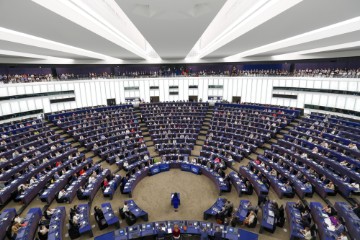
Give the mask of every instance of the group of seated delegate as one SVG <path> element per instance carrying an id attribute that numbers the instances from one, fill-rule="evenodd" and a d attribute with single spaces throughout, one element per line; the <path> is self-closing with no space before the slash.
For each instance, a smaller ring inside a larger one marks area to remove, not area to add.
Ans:
<path id="1" fill-rule="evenodd" d="M 74 113 L 69 112 L 62 114 L 58 114 L 54 116 L 50 115 L 51 120 L 68 133 L 73 136 L 75 140 L 79 141 L 83 146 L 92 151 L 111 164 L 123 160 L 131 160 L 135 158 L 139 155 L 147 151 L 139 125 L 138 126 L 139 121 L 133 112 L 133 108 L 128 105 L 120 105 L 116 106 L 93 109 L 91 111 L 81 110 L 73 112 Z"/>
<path id="2" fill-rule="evenodd" d="M 64 218 L 65 220 L 64 208 L 60 207 L 56 209 L 47 208 L 42 214 L 40 209 L 30 209 L 24 219 L 18 215 L 13 218 L 11 228 L 8 235 L 9 239 L 31 239 L 31 235 L 35 238 L 37 231 L 37 237 L 41 240 L 45 240 L 49 238 L 48 234 L 54 234 L 57 238 L 62 231 L 59 227 L 63 227 Z M 63 222 L 59 224 L 56 221 L 59 220 Z"/>
<path id="3" fill-rule="evenodd" d="M 215 107 L 213 116 L 210 122 L 210 126 L 207 134 L 205 143 L 201 152 L 201 156 L 207 157 L 214 156 L 221 159 L 223 161 L 229 166 L 233 164 L 233 161 L 240 161 L 245 157 L 246 157 L 258 147 L 276 135 L 280 130 L 291 122 L 298 113 L 294 110 L 290 110 L 278 108 L 235 104 L 223 104 L 217 103 Z"/>
<path id="4" fill-rule="evenodd" d="M 0 203 L 3 204 L 12 199 L 27 205 L 39 194 L 42 200 L 50 202 L 55 196 L 54 192 L 56 192 L 58 187 L 66 184 L 69 177 L 77 171 L 78 166 L 87 161 L 76 149 L 71 147 L 70 143 L 65 143 L 64 139 L 60 139 L 60 135 L 51 130 L 43 123 L 41 119 L 32 119 L 28 120 L 23 120 L 12 124 L 8 123 L 1 126 L 4 131 L 1 135 L 0 172 L 0 180 L 3 184 L 0 190 Z"/>
<path id="5" fill-rule="evenodd" d="M 147 126 L 152 139 L 155 144 L 156 150 L 160 155 L 173 153 L 180 154 L 190 154 L 193 148 L 208 109 L 208 103 L 173 102 L 173 103 L 140 104 L 140 107 L 143 121 Z"/>
<path id="6" fill-rule="evenodd" d="M 208 210 L 204 212 L 204 219 L 206 220 L 210 216 L 214 216 L 218 224 L 222 224 L 226 226 L 230 226 L 234 227 L 239 226 L 246 226 L 250 228 L 255 228 L 257 224 L 258 220 L 258 212 L 262 207 L 262 216 L 261 227 L 268 227 L 270 231 L 274 232 L 276 226 L 283 227 L 285 222 L 285 211 L 283 205 L 279 206 L 276 201 L 271 201 L 266 199 L 258 205 L 254 206 L 249 200 L 241 200 L 238 208 L 234 208 L 234 204 L 224 198 L 219 198 Z M 272 219 L 271 223 L 268 222 L 268 218 Z"/>

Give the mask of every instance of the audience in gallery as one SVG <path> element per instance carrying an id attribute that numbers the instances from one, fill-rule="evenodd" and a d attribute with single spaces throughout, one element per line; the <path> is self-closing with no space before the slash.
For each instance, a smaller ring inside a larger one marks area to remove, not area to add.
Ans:
<path id="1" fill-rule="evenodd" d="M 133 78 L 156 77 L 190 77 L 213 76 L 249 76 L 253 77 L 260 76 L 275 76 L 298 77 L 306 77 L 347 78 L 360 78 L 360 68 L 317 68 L 313 69 L 309 68 L 303 69 L 295 69 L 292 73 L 286 70 L 274 69 L 260 69 L 244 70 L 238 69 L 234 65 L 231 70 L 212 70 L 211 67 L 195 72 L 190 68 L 188 69 L 182 65 L 181 67 L 173 69 L 169 68 L 162 70 L 157 70 L 117 71 L 115 74 L 106 72 L 99 73 L 91 72 L 87 74 L 61 73 L 56 78 L 51 74 L 0 74 L 0 83 L 16 83 L 39 82 L 70 80 L 114 78 Z"/>

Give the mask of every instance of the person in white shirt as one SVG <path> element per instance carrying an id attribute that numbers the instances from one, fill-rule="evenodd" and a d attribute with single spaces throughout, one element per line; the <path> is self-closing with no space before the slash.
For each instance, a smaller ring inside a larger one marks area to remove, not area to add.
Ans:
<path id="1" fill-rule="evenodd" d="M 14 222 L 21 224 L 23 222 L 23 218 L 22 218 L 18 215 L 16 215 L 15 219 L 14 217 Z"/>
<path id="2" fill-rule="evenodd" d="M 124 202 L 123 210 L 122 210 L 125 214 L 125 212 L 129 212 L 129 208 L 128 207 L 127 202 Z"/>
<path id="3" fill-rule="evenodd" d="M 91 176 L 90 176 L 88 181 L 89 183 L 90 184 L 94 182 L 95 182 L 95 177 Z"/>
<path id="4" fill-rule="evenodd" d="M 129 165 L 129 164 L 126 160 L 123 164 L 123 168 L 127 169 Z"/>
<path id="5" fill-rule="evenodd" d="M 309 240 L 313 239 L 312 238 L 310 229 L 307 227 L 303 230 L 301 230 L 302 235 L 303 233 L 304 239 Z"/>
<path id="6" fill-rule="evenodd" d="M 337 239 L 338 240 L 348 240 L 348 238 L 346 234 L 346 232 L 342 232 Z"/>
<path id="7" fill-rule="evenodd" d="M 58 197 L 58 199 L 60 200 L 64 200 L 63 199 L 66 194 L 66 191 L 63 189 L 59 192 Z"/>
<path id="8" fill-rule="evenodd" d="M 36 184 L 37 183 L 37 179 L 34 177 L 33 176 L 30 180 L 30 185 Z"/>
<path id="9" fill-rule="evenodd" d="M 72 217 L 72 222 L 75 224 L 77 224 L 79 220 L 79 215 L 78 214 L 74 214 L 73 219 Z"/>

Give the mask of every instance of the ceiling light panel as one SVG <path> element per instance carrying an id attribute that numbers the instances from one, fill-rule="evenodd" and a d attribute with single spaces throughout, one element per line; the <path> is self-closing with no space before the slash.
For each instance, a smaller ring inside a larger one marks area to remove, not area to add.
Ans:
<path id="1" fill-rule="evenodd" d="M 41 48 L 54 50 L 88 57 L 96 59 L 100 59 L 108 61 L 116 61 L 121 62 L 121 60 L 105 55 L 87 50 L 81 48 L 75 47 L 46 39 L 23 33 L 8 29 L 0 27 L 0 40 L 8 41 L 21 44 L 38 47 Z"/>
<path id="2" fill-rule="evenodd" d="M 32 1 L 36 3 L 85 28 L 92 32 L 145 59 L 150 60 L 160 60 L 159 56 L 118 5 L 114 0 L 34 0 Z"/>
<path id="3" fill-rule="evenodd" d="M 306 50 L 295 52 L 284 54 L 276 55 L 272 56 L 272 59 L 277 60 L 289 60 L 300 59 L 305 56 L 303 55 L 310 54 L 324 52 L 339 50 L 357 47 L 360 47 L 360 41 L 354 41 L 356 42 L 351 42 L 347 43 L 339 44 L 323 47 Z"/>
<path id="4" fill-rule="evenodd" d="M 65 63 L 72 63 L 73 61 L 73 59 L 62 58 L 49 56 L 36 54 L 21 52 L 6 50 L 0 50 L 0 55 L 14 56 L 18 57 L 35 58 L 37 59 L 52 60 Z"/>
<path id="5" fill-rule="evenodd" d="M 360 17 L 356 17 L 351 19 L 334 24 L 321 28 L 308 32 L 285 39 L 246 51 L 237 54 L 223 59 L 226 61 L 236 61 L 241 58 L 265 53 L 279 49 L 297 45 L 310 42 L 332 37 L 337 36 L 343 34 L 354 32 L 360 30 Z"/>
<path id="6" fill-rule="evenodd" d="M 285 1 L 279 0 L 228 0 L 194 46 L 187 56 L 187 59 L 196 58 L 201 58 L 241 36 L 290 8 L 303 1 L 304 0 L 289 0 Z"/>

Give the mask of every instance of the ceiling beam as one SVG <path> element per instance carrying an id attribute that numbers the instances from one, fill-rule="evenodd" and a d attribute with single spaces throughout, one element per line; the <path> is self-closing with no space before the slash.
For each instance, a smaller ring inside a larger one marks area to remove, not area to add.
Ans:
<path id="1" fill-rule="evenodd" d="M 360 17 L 356 17 L 351 19 L 334 24 L 311 31 L 301 34 L 285 39 L 265 45 L 242 52 L 225 58 L 224 57 L 225 61 L 236 61 L 242 58 L 256 55 L 288 47 L 310 42 L 332 37 L 360 30 Z"/>
<path id="2" fill-rule="evenodd" d="M 216 16 L 188 54 L 186 59 L 190 60 L 202 58 L 255 28 L 294 6 L 303 1 L 304 0 L 288 0 L 284 1 L 280 0 L 228 0 Z"/>
<path id="3" fill-rule="evenodd" d="M 159 56 L 139 31 L 114 0 L 35 0 L 32 1 L 53 12 L 94 33 L 107 40 L 135 54 L 144 59 L 157 61 L 161 60 Z"/>

